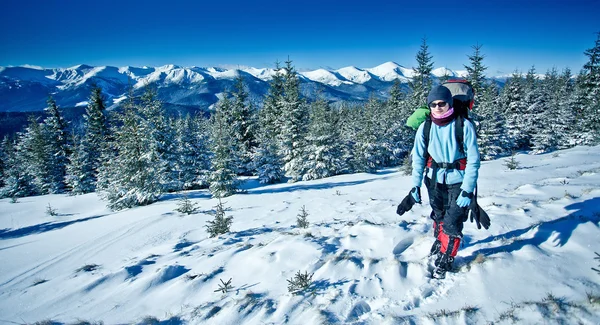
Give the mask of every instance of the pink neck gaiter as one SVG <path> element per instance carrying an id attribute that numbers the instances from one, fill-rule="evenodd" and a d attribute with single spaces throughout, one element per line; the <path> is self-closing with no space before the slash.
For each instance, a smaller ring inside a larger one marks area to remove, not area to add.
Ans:
<path id="1" fill-rule="evenodd" d="M 454 114 L 454 110 L 452 107 L 445 113 L 440 115 L 436 115 L 432 110 L 431 113 L 431 119 L 433 123 L 439 126 L 444 126 L 453 121 L 455 117 Z"/>
<path id="2" fill-rule="evenodd" d="M 432 111 L 431 112 L 432 116 L 438 119 L 441 119 L 446 118 L 450 116 L 454 113 L 454 109 L 452 106 L 446 113 L 439 115 L 438 115 Z"/>

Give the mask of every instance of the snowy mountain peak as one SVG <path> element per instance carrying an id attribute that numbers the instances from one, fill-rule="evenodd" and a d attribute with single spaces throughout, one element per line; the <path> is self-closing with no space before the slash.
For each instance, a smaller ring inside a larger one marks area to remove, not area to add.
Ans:
<path id="1" fill-rule="evenodd" d="M 339 86 L 342 84 L 351 84 L 353 83 L 346 80 L 342 80 L 334 73 L 328 70 L 322 69 L 311 71 L 303 72 L 299 73 L 304 76 L 310 80 L 314 81 L 333 86 Z"/>
<path id="2" fill-rule="evenodd" d="M 351 81 L 356 83 L 363 84 L 367 82 L 372 79 L 372 75 L 368 72 L 364 70 L 357 68 L 353 66 L 348 66 L 350 67 L 345 67 L 335 71 L 347 80 Z"/>
<path id="3" fill-rule="evenodd" d="M 405 82 L 409 80 L 403 73 L 408 70 L 402 66 L 401 66 L 394 62 L 390 61 L 370 69 L 367 69 L 367 71 L 376 76 L 383 81 L 392 81 L 398 79 L 402 82 Z"/>

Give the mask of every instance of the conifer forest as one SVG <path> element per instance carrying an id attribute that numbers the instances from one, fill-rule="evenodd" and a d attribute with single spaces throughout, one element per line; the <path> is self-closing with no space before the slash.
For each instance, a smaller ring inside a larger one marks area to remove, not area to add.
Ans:
<path id="1" fill-rule="evenodd" d="M 375 171 L 380 168 L 405 165 L 413 145 L 415 131 L 406 126 L 406 120 L 416 108 L 423 106 L 429 89 L 439 81 L 431 76 L 434 61 L 425 40 L 416 56 L 417 64 L 407 92 L 397 80 L 384 101 L 373 97 L 365 103 L 331 103 L 323 99 L 309 101 L 302 95 L 299 78 L 291 60 L 277 66 L 278 72 L 270 82 L 270 89 L 260 103 L 250 102 L 244 80 L 238 77 L 233 88 L 226 91 L 208 115 L 171 116 L 167 114 L 150 84 L 142 97 L 129 96 L 118 109 L 107 111 L 101 88 L 95 87 L 90 94 L 82 124 L 70 125 L 52 97 L 48 98 L 44 118 L 31 118 L 25 129 L 2 140 L 0 155 L 0 197 L 11 198 L 57 193 L 82 194 L 96 191 L 114 210 L 153 203 L 164 193 L 208 187 L 212 196 L 222 198 L 239 192 L 240 176 L 256 176 L 261 183 L 296 182 L 323 178 L 341 174 Z M 535 154 L 582 145 L 600 144 L 600 34 L 593 47 L 584 52 L 587 62 L 579 71 L 563 70 L 536 71 L 534 65 L 528 72 L 515 71 L 505 84 L 486 78 L 485 56 L 480 45 L 476 45 L 466 60 L 467 79 L 475 88 L 475 104 L 470 114 L 477 128 L 479 146 L 483 161 L 508 156 L 520 150 Z"/>

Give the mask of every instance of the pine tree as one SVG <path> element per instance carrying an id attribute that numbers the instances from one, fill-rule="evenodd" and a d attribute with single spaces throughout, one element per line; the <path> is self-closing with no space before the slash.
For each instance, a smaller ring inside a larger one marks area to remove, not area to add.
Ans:
<path id="1" fill-rule="evenodd" d="M 279 139 L 281 139 L 280 130 L 280 125 L 282 112 L 283 82 L 283 78 L 279 68 L 279 63 L 276 63 L 276 71 L 270 83 L 270 87 L 265 99 L 263 107 L 258 113 L 259 127 L 257 138 L 258 146 L 253 155 L 254 164 L 258 174 L 258 179 L 261 184 L 267 184 L 280 182 L 284 178 L 283 161 L 280 155 L 281 150 Z"/>
<path id="2" fill-rule="evenodd" d="M 24 132 L 18 133 L 18 138 L 15 148 L 18 154 L 18 162 L 24 162 L 25 173 L 32 177 L 32 185 L 36 188 L 35 193 L 46 194 L 51 193 L 52 173 L 53 165 L 50 157 L 48 141 L 50 137 L 44 124 L 39 122 L 30 116 L 29 123 Z"/>
<path id="3" fill-rule="evenodd" d="M 337 115 L 333 113 L 331 108 L 327 102 L 322 98 L 312 103 L 311 107 L 310 122 L 307 139 L 308 141 L 307 151 L 308 159 L 306 163 L 306 170 L 302 180 L 318 179 L 339 174 L 344 170 L 341 148 L 341 143 L 338 126 Z"/>
<path id="4" fill-rule="evenodd" d="M 67 134 L 67 123 L 62 116 L 54 99 L 50 97 L 47 102 L 48 106 L 44 109 L 49 116 L 43 121 L 45 132 L 47 135 L 46 142 L 49 173 L 49 177 L 47 187 L 49 193 L 64 193 L 66 186 L 65 181 L 68 151 Z"/>
<path id="5" fill-rule="evenodd" d="M 8 155 L 7 151 L 8 149 L 8 145 L 10 141 L 7 135 L 3 139 L 2 143 L 0 143 L 0 189 L 4 187 L 6 184 L 5 180 L 6 182 L 7 165 Z M 4 144 L 7 143 L 7 145 Z"/>
<path id="6" fill-rule="evenodd" d="M 432 72 L 434 63 L 429 52 L 426 38 L 423 38 L 420 48 L 416 55 L 417 67 L 413 69 L 413 77 L 409 85 L 412 91 L 412 96 L 417 105 L 413 106 L 416 107 L 425 103 L 427 95 L 432 86 L 431 72 Z"/>
<path id="7" fill-rule="evenodd" d="M 134 98 L 131 94 L 122 112 L 117 117 L 117 122 L 110 133 L 115 136 L 110 148 L 114 153 L 100 170 L 98 184 L 102 197 L 106 199 L 110 208 L 116 210 L 154 203 L 159 197 L 163 188 L 163 182 L 164 162 L 159 155 L 159 143 L 155 140 L 153 126 L 151 122 L 146 119 L 148 114 L 143 112 L 148 109 L 136 104 Z"/>
<path id="8" fill-rule="evenodd" d="M 385 106 L 385 114 L 382 114 L 382 121 L 386 124 L 384 133 L 383 134 L 384 146 L 390 154 L 390 164 L 397 164 L 401 162 L 403 157 L 405 157 L 411 150 L 414 137 L 414 131 L 406 125 L 407 118 L 411 115 L 414 108 L 409 106 L 405 96 L 400 87 L 400 82 L 396 79 L 390 91 L 390 96 Z"/>
<path id="9" fill-rule="evenodd" d="M 227 94 L 217 103 L 217 105 L 211 117 L 211 142 L 213 150 L 213 156 L 211 166 L 211 171 L 209 177 L 209 189 L 213 196 L 219 198 L 230 196 L 236 193 L 239 185 L 237 178 L 237 168 L 239 165 L 235 151 L 235 147 L 230 145 L 236 141 L 232 126 L 230 122 L 231 120 L 232 103 Z"/>
<path id="10" fill-rule="evenodd" d="M 200 116 L 193 118 L 188 116 L 176 120 L 176 131 L 177 135 L 176 142 L 177 150 L 176 148 L 177 158 L 176 169 L 178 173 L 177 181 L 180 183 L 176 187 L 186 190 L 197 189 L 208 186 L 208 174 L 210 167 L 210 163 L 211 155 L 209 147 L 209 139 L 210 133 L 208 132 L 209 126 L 208 120 Z"/>
<path id="11" fill-rule="evenodd" d="M 478 141 L 480 153 L 483 160 L 488 160 L 493 159 L 503 154 L 506 147 L 508 146 L 506 136 L 504 116 L 499 108 L 499 103 L 498 90 L 496 83 L 492 82 L 483 88 L 479 98 L 479 122 Z"/>
<path id="12" fill-rule="evenodd" d="M 8 137 L 4 137 L 2 144 L 2 151 L 4 154 L 4 184 L 2 188 L 0 188 L 0 198 L 4 198 L 8 197 L 12 198 L 23 197 L 38 194 L 38 191 L 33 182 L 34 180 L 27 170 L 27 161 L 23 156 L 23 151 L 19 152 L 14 140 L 10 140 Z"/>
<path id="13" fill-rule="evenodd" d="M 85 138 L 81 138 L 77 136 L 74 136 L 71 142 L 73 145 L 66 170 L 66 174 L 65 181 L 70 193 L 74 195 L 88 193 L 95 190 L 96 171 L 92 170 L 92 159 L 89 155 L 90 150 Z"/>
<path id="14" fill-rule="evenodd" d="M 485 71 L 488 68 L 483 65 L 484 56 L 481 52 L 482 45 L 478 44 L 472 46 L 474 53 L 468 57 L 470 62 L 469 66 L 466 65 L 464 66 L 467 71 L 467 79 L 471 84 L 474 90 L 475 96 L 475 106 L 477 106 L 479 101 L 480 95 L 486 85 L 485 78 Z"/>
<path id="15" fill-rule="evenodd" d="M 286 63 L 283 87 L 284 91 L 281 103 L 282 113 L 280 140 L 281 155 L 283 159 L 286 174 L 289 178 L 288 182 L 293 182 L 301 180 L 305 172 L 305 163 L 307 159 L 306 144 L 307 146 L 306 136 L 309 116 L 306 102 L 300 97 L 300 83 L 295 69 L 292 65 L 292 61 L 288 60 Z"/>
<path id="16" fill-rule="evenodd" d="M 254 168 L 252 162 L 252 153 L 257 147 L 255 131 L 255 119 L 253 110 L 248 100 L 248 94 L 245 88 L 243 78 L 239 75 L 235 80 L 232 105 L 232 125 L 236 141 L 239 145 L 238 153 L 240 166 L 238 168 L 240 174 L 245 175 L 251 175 Z"/>
<path id="17" fill-rule="evenodd" d="M 79 189 L 84 193 L 95 191 L 99 170 L 101 168 L 102 162 L 108 159 L 108 148 L 111 140 L 107 121 L 105 105 L 100 86 L 93 86 L 84 117 L 84 135 L 78 148 L 78 158 L 80 166 L 72 169 L 82 171 L 84 174 L 76 175 L 72 175 L 80 180 L 80 184 L 85 185 Z"/>
<path id="18" fill-rule="evenodd" d="M 559 149 L 564 149 L 574 146 L 576 142 L 574 135 L 577 125 L 577 118 L 575 109 L 576 105 L 575 100 L 575 89 L 572 77 L 573 77 L 570 68 L 565 68 L 559 78 L 557 109 L 557 116 L 554 117 L 557 119 L 557 134 L 559 135 L 558 146 Z"/>
<path id="19" fill-rule="evenodd" d="M 142 96 L 139 111 L 143 128 L 147 131 L 148 140 L 156 150 L 157 160 L 153 162 L 155 170 L 154 172 L 159 178 L 158 180 L 161 185 L 161 192 L 171 192 L 181 190 L 177 185 L 177 174 L 176 165 L 177 157 L 175 143 L 175 129 L 173 120 L 168 117 L 162 103 L 157 97 L 157 92 L 155 88 L 148 87 Z"/>
<path id="20" fill-rule="evenodd" d="M 528 149 L 529 139 L 529 134 L 522 131 L 526 119 L 525 115 L 526 111 L 524 81 L 521 74 L 516 71 L 506 83 L 503 89 L 500 102 L 503 106 L 502 110 L 505 116 L 508 136 L 510 141 L 508 151 L 523 149 Z"/>
<path id="21" fill-rule="evenodd" d="M 569 104 L 575 116 L 574 121 L 574 129 L 572 133 L 572 140 L 575 145 L 583 145 L 591 143 L 591 134 L 586 129 L 588 122 L 586 116 L 587 88 L 585 84 L 585 71 L 582 70 L 577 76 L 575 80 L 574 91 Z"/>
<path id="22" fill-rule="evenodd" d="M 527 109 L 527 122 L 525 130 L 530 136 L 530 146 L 533 150 L 534 153 L 542 153 L 554 150 L 557 146 L 557 136 L 554 128 L 552 124 L 553 116 L 555 112 L 553 108 L 551 107 L 549 95 L 542 87 L 536 87 L 527 94 L 526 100 L 530 105 Z"/>
<path id="23" fill-rule="evenodd" d="M 379 100 L 372 96 L 369 101 L 359 112 L 358 124 L 354 124 L 356 137 L 353 149 L 353 160 L 351 164 L 353 171 L 364 172 L 373 172 L 378 168 L 383 166 L 387 163 L 385 149 L 382 145 L 382 140 L 379 113 L 382 109 L 383 105 Z"/>
<path id="24" fill-rule="evenodd" d="M 592 145 L 600 142 L 600 32 L 598 32 L 594 47 L 586 50 L 583 54 L 588 57 L 588 59 L 583 68 L 585 73 L 581 85 L 585 94 L 584 103 L 584 110 L 585 121 L 582 125 L 588 134 L 584 143 Z"/>

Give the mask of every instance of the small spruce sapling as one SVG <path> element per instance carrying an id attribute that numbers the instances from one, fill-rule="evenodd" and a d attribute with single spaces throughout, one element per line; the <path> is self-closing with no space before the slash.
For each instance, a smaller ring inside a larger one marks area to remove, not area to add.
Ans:
<path id="1" fill-rule="evenodd" d="M 52 208 L 49 202 L 46 209 L 46 214 L 50 216 L 57 216 L 58 214 L 56 210 L 57 209 Z"/>
<path id="2" fill-rule="evenodd" d="M 404 158 L 402 166 L 400 167 L 400 171 L 404 173 L 406 175 L 411 175 L 412 173 L 412 162 L 411 155 L 408 155 Z"/>
<path id="3" fill-rule="evenodd" d="M 185 195 L 183 197 L 179 199 L 178 206 L 175 210 L 183 214 L 187 214 L 187 215 L 195 213 L 198 210 L 197 203 L 192 202 L 188 197 L 189 196 Z"/>
<path id="4" fill-rule="evenodd" d="M 513 154 L 509 159 L 505 161 L 504 165 L 510 170 L 514 170 L 519 168 L 520 166 L 519 162 L 516 160 L 514 152 Z"/>
<path id="5" fill-rule="evenodd" d="M 297 226 L 300 228 L 308 228 L 309 224 L 309 221 L 307 220 L 308 214 L 305 208 L 305 206 L 302 206 L 300 213 L 297 216 Z"/>
<path id="6" fill-rule="evenodd" d="M 209 234 L 211 238 L 215 237 L 219 235 L 224 234 L 229 232 L 233 217 L 229 216 L 229 217 L 225 216 L 225 209 L 219 197 L 219 203 L 216 207 L 216 212 L 214 220 L 208 221 L 206 227 Z"/>
<path id="7" fill-rule="evenodd" d="M 288 285 L 288 292 L 294 294 L 298 294 L 309 289 L 312 284 L 312 277 L 314 273 L 309 274 L 308 272 L 302 273 L 299 270 L 292 279 L 287 279 Z"/>

